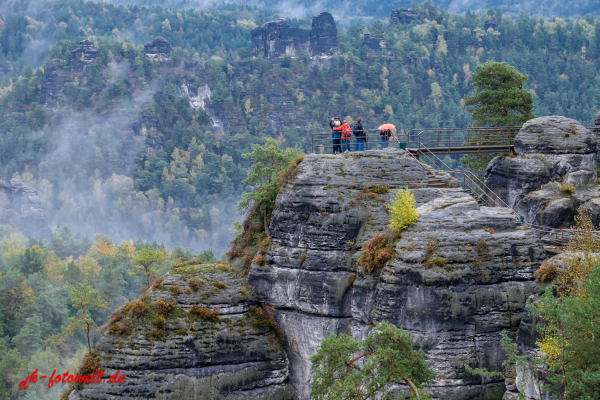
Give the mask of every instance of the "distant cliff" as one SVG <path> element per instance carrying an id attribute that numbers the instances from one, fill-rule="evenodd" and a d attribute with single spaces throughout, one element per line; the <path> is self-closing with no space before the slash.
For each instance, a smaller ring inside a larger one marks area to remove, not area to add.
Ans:
<path id="1" fill-rule="evenodd" d="M 256 58 L 263 58 L 276 59 L 286 55 L 297 56 L 300 50 L 308 51 L 311 57 L 325 57 L 332 56 L 334 52 L 338 47 L 337 27 L 332 15 L 329 13 L 324 12 L 313 18 L 312 28 L 310 31 L 304 29 L 291 27 L 287 20 L 281 19 L 275 22 L 268 22 L 263 25 L 252 30 L 252 40 L 253 56 Z"/>
<path id="2" fill-rule="evenodd" d="M 21 181 L 17 179 L 11 179 L 9 184 L 0 180 L 0 224 L 11 224 L 26 237 L 30 236 L 39 239 L 49 239 L 52 234 L 47 222 L 46 215 L 36 190 L 26 185 Z"/>

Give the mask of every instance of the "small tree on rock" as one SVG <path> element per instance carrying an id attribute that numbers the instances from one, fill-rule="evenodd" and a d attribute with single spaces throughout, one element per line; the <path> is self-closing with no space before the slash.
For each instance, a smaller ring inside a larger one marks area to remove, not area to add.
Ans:
<path id="1" fill-rule="evenodd" d="M 141 248 L 138 254 L 135 258 L 133 268 L 139 270 L 139 272 L 130 272 L 131 275 L 136 275 L 142 271 L 147 279 L 147 285 L 150 286 L 150 276 L 156 272 L 156 269 L 152 266 L 164 261 L 165 261 L 167 256 L 166 252 L 162 249 L 158 249 L 154 250 L 150 248 Z"/>
<path id="2" fill-rule="evenodd" d="M 267 215 L 274 205 L 283 177 L 282 172 L 291 165 L 302 154 L 300 150 L 294 148 L 290 148 L 283 150 L 279 147 L 275 139 L 269 138 L 264 138 L 265 143 L 264 146 L 256 145 L 252 145 L 252 152 L 243 154 L 242 157 L 253 160 L 254 163 L 248 171 L 248 177 L 242 182 L 248 185 L 255 185 L 254 189 L 249 193 L 242 194 L 243 199 L 238 205 L 239 211 L 245 211 L 254 206 L 254 210 L 264 218 L 265 228 L 268 235 L 267 220 Z"/>
<path id="3" fill-rule="evenodd" d="M 310 395 L 317 400 L 380 399 L 388 398 L 392 386 L 402 381 L 408 386 L 411 392 L 411 398 L 426 398 L 421 386 L 435 377 L 436 373 L 423 362 L 423 351 L 412 349 L 412 338 L 402 330 L 384 321 L 375 325 L 369 336 L 362 341 L 358 341 L 346 334 L 338 336 L 333 334 L 322 342 L 317 351 L 311 358 L 313 377 Z"/>

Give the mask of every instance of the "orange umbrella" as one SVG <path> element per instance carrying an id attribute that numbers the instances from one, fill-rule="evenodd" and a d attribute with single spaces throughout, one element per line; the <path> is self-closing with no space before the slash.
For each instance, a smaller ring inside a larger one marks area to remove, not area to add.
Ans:
<path id="1" fill-rule="evenodd" d="M 395 125 L 391 124 L 387 123 L 389 124 L 384 124 L 379 127 L 378 129 L 381 130 L 392 130 L 396 128 Z"/>

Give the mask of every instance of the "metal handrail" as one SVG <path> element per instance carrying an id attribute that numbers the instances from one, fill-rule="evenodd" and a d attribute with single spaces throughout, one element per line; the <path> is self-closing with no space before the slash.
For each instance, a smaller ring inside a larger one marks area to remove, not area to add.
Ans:
<path id="1" fill-rule="evenodd" d="M 447 164 L 430 150 L 423 139 L 427 134 L 431 135 L 436 134 L 435 141 L 439 148 L 448 148 L 448 152 L 454 147 L 466 147 L 469 140 L 475 140 L 474 145 L 480 147 L 486 144 L 513 146 L 516 135 L 511 135 L 522 127 L 465 128 L 447 128 L 413 129 L 401 134 L 392 134 L 388 141 L 402 143 L 401 138 L 406 137 L 407 152 L 412 158 L 419 161 L 412 152 L 433 157 L 448 169 L 438 169 L 437 171 L 453 174 L 459 174 L 463 176 L 463 187 L 473 193 L 473 187 L 493 202 L 496 207 L 499 203 L 504 207 L 509 208 L 518 219 L 519 223 L 538 234 L 540 240 L 553 233 L 561 249 L 569 245 L 572 234 L 580 233 L 589 234 L 600 237 L 600 231 L 584 231 L 573 229 L 560 229 L 547 227 L 525 222 L 523 217 L 512 207 L 507 204 L 471 171 L 452 170 Z M 458 145 L 452 142 L 451 132 L 466 132 L 466 136 L 461 134 L 462 143 Z M 313 133 L 312 149 L 315 150 L 315 136 L 327 135 L 327 139 L 317 139 L 317 141 L 331 139 L 331 132 Z M 447 140 L 447 145 L 439 146 L 441 132 L 449 133 Z M 600 133 L 600 126 L 585 127 L 596 134 Z M 411 146 L 411 137 L 416 138 L 416 147 Z M 508 132 L 509 136 L 499 137 L 497 135 L 504 132 Z M 379 137 L 379 134 L 366 134 L 366 137 Z M 377 129 L 364 129 L 365 132 L 374 131 L 381 132 Z M 469 138 L 469 133 L 479 133 L 474 137 Z M 368 151 L 368 139 L 364 145 Z M 469 190 L 465 183 L 469 180 Z M 560 233 L 560 241 L 558 238 Z"/>

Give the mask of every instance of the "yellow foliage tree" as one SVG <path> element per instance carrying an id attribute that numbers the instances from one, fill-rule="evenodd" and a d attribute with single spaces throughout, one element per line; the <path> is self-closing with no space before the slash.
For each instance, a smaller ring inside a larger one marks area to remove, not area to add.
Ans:
<path id="1" fill-rule="evenodd" d="M 390 222 L 389 227 L 397 232 L 401 232 L 416 222 L 418 217 L 416 209 L 416 202 L 413 194 L 408 189 L 404 188 L 397 191 L 391 205 L 386 205 L 386 207 L 390 213 Z"/>

